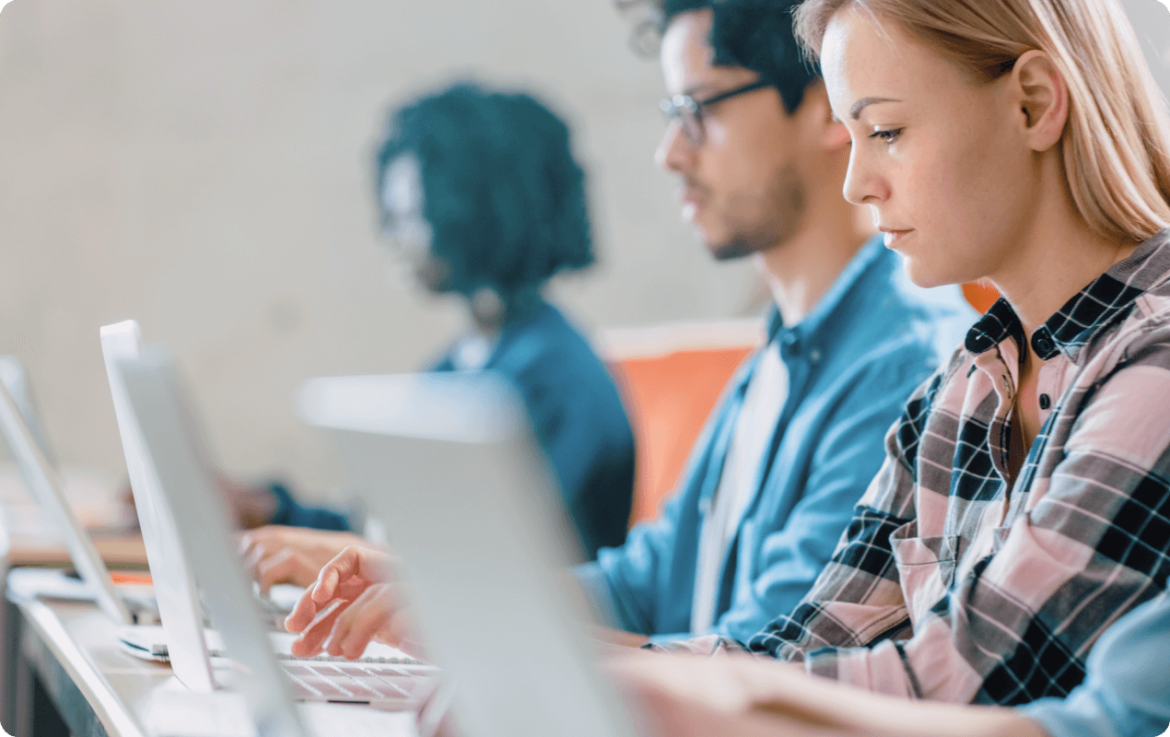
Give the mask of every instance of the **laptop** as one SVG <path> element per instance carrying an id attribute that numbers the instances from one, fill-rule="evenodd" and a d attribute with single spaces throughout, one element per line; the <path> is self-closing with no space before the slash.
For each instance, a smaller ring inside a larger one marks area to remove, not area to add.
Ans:
<path id="1" fill-rule="evenodd" d="M 462 734 L 474 737 L 513 737 L 517 735 L 559 735 L 565 737 L 631 737 L 637 733 L 632 716 L 609 683 L 595 671 L 594 662 L 599 655 L 583 624 L 588 618 L 565 579 L 565 566 L 576 557 L 578 544 L 545 461 L 534 440 L 519 400 L 504 379 L 483 372 L 318 379 L 306 383 L 298 394 L 298 410 L 303 420 L 326 431 L 333 439 L 370 513 L 382 522 L 405 569 L 407 589 L 428 654 L 455 683 L 454 710 Z"/>
<path id="2" fill-rule="evenodd" d="M 87 532 L 76 517 L 65 495 L 38 412 L 33 401 L 26 372 L 18 360 L 10 356 L 0 356 L 0 431 L 23 480 L 41 511 L 64 538 L 72 563 L 82 580 L 82 595 L 94 599 L 100 608 L 116 622 L 129 625 L 139 621 L 141 614 L 148 620 L 153 618 L 153 598 L 148 596 L 128 596 L 117 587 Z M 33 582 L 32 589 L 44 588 Z"/>
<path id="3" fill-rule="evenodd" d="M 264 737 L 309 737 L 313 734 L 345 734 L 351 737 L 415 737 L 414 716 L 410 713 L 391 713 L 341 706 L 337 702 L 368 704 L 379 708 L 412 711 L 422 705 L 422 724 L 436 723 L 441 701 L 429 698 L 437 680 L 386 666 L 352 664 L 349 668 L 348 695 L 338 698 L 303 699 L 295 689 L 315 680 L 307 676 L 289 678 L 289 664 L 280 662 L 270 646 L 261 614 L 232 542 L 227 507 L 193 441 L 172 363 L 163 353 L 145 348 L 138 358 L 119 362 L 119 371 L 146 455 L 145 470 L 163 493 L 157 509 L 183 523 L 174 525 L 178 541 L 214 621 L 221 623 L 220 632 L 232 667 L 218 669 L 211 677 L 231 691 L 224 693 L 159 695 L 150 729 L 160 737 L 169 735 L 254 734 Z M 317 664 L 322 667 L 342 672 L 337 665 Z M 294 704 L 296 700 L 333 703 Z"/>
<path id="4" fill-rule="evenodd" d="M 161 622 L 161 632 L 174 673 L 189 690 L 206 693 L 215 690 L 215 685 L 201 616 L 190 614 L 200 611 L 194 584 L 187 575 L 188 566 L 178 545 L 174 521 L 163 505 L 150 469 L 146 466 L 142 435 L 129 408 L 117 361 L 137 358 L 141 350 L 141 335 L 137 322 L 129 320 L 100 328 L 101 344 L 129 478 L 154 586 Z M 158 650 L 155 646 L 156 632 L 120 631 L 121 642 L 132 652 L 141 651 L 154 657 Z M 150 640 L 144 643 L 139 635 L 146 635 Z"/>
<path id="5" fill-rule="evenodd" d="M 191 690 L 208 694 L 221 684 L 209 658 L 218 651 L 235 659 L 235 649 L 226 636 L 226 630 L 256 616 L 257 605 L 228 532 L 221 535 L 224 548 L 220 554 L 203 553 L 195 560 L 181 543 L 182 534 L 191 534 L 191 516 L 174 511 L 175 498 L 184 503 L 191 497 L 216 500 L 222 513 L 221 526 L 227 529 L 227 513 L 196 432 L 172 364 L 158 349 L 138 346 L 137 355 L 112 356 L 109 364 L 111 383 L 120 389 L 119 417 L 128 464 L 137 469 L 130 475 L 136 501 L 147 500 L 154 543 L 146 546 L 158 594 L 164 634 L 175 675 Z M 419 708 L 436 684 L 436 669 L 386 645 L 372 643 L 362 660 L 352 662 L 328 656 L 297 660 L 287 652 L 293 636 L 287 633 L 269 633 L 252 639 L 252 647 L 264 647 L 272 654 L 279 647 L 284 676 L 295 685 L 296 698 L 306 701 L 370 704 L 385 709 L 411 710 Z M 205 631 L 198 591 L 234 576 L 248 595 L 231 599 L 232 611 L 210 611 L 220 629 L 213 633 Z M 149 389 L 148 399 L 132 402 L 130 391 L 137 385 L 139 394 Z M 231 564 L 208 568 L 207 560 L 229 560 Z M 196 536 L 213 534 L 203 525 L 194 527 Z M 160 547 L 160 569 L 164 574 L 154 571 Z M 165 608 L 163 585 L 170 590 Z M 222 645 L 215 645 L 212 638 L 222 638 Z"/>

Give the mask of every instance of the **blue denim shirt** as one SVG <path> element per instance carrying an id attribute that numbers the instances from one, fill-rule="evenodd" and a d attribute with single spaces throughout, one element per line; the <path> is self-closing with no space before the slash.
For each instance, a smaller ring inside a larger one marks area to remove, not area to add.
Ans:
<path id="1" fill-rule="evenodd" d="M 632 501 L 635 457 L 633 433 L 613 378 L 583 336 L 557 309 L 543 301 L 522 316 L 507 323 L 484 369 L 498 372 L 516 388 L 524 403 L 536 436 L 553 469 L 570 516 L 576 526 L 587 560 L 592 560 L 601 546 L 620 545 L 626 536 Z M 272 523 L 326 529 L 348 529 L 348 520 L 338 512 L 299 504 L 281 484 L 270 485 L 279 505 Z M 440 372 L 455 370 L 448 351 L 428 370 Z"/>
<path id="2" fill-rule="evenodd" d="M 701 525 L 715 491 L 743 397 L 762 350 L 779 350 L 790 377 L 789 391 L 765 457 L 760 462 L 754 497 L 746 507 L 725 558 L 716 601 L 714 633 L 744 641 L 774 618 L 795 608 L 829 559 L 852 514 L 853 508 L 884 460 L 883 436 L 899 416 L 904 401 L 953 351 L 977 316 L 956 287 L 925 291 L 913 285 L 904 274 L 899 257 L 875 238 L 863 247 L 808 316 L 798 324 L 786 327 L 773 309 L 767 344 L 750 357 L 734 376 L 696 444 L 675 492 L 658 520 L 633 527 L 624 546 L 599 550 L 598 561 L 574 569 L 596 609 L 611 615 L 617 627 L 662 641 L 689 635 Z"/>
<path id="3" fill-rule="evenodd" d="M 1170 595 L 1164 593 L 1133 610 L 1106 630 L 1089 654 L 1086 680 L 1065 699 L 1041 699 L 1023 708 L 1024 714 L 1036 721 L 1053 737 L 1155 737 L 1162 734 L 1170 723 Z"/>
<path id="4" fill-rule="evenodd" d="M 484 369 L 498 372 L 516 388 L 525 405 L 537 440 L 550 462 L 570 516 L 577 529 L 586 559 L 593 560 L 601 546 L 621 545 L 626 536 L 632 504 L 635 456 L 633 433 L 619 393 L 608 370 L 579 331 L 555 307 L 543 302 L 522 317 L 509 321 Z M 455 367 L 447 356 L 430 370 L 447 372 Z"/>

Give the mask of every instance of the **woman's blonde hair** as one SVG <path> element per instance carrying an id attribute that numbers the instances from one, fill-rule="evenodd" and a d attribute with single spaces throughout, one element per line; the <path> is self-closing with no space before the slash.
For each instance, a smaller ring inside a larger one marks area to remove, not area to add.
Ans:
<path id="1" fill-rule="evenodd" d="M 1069 90 L 1069 116 L 1061 145 L 1067 182 L 1076 207 L 1093 230 L 1106 237 L 1143 241 L 1170 224 L 1170 119 L 1165 100 L 1153 78 L 1131 26 L 1117 0 L 806 0 L 795 12 L 796 34 L 809 54 L 817 57 L 827 26 L 838 11 L 848 7 L 861 7 L 876 19 L 893 22 L 977 80 L 988 83 L 1009 72 L 1019 56 L 1032 49 L 1045 51 L 1058 67 Z"/>

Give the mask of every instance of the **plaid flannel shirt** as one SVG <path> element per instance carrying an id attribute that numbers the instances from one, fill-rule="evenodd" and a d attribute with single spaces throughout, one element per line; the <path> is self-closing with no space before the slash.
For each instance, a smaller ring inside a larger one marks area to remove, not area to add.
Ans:
<path id="1" fill-rule="evenodd" d="M 976 323 L 949 365 L 915 393 L 887 437 L 887 460 L 861 501 L 828 567 L 795 611 L 772 622 L 748 642 L 749 649 L 804 663 L 809 672 L 884 693 L 957 702 L 1019 704 L 1047 696 L 1065 696 L 1083 680 L 1088 650 L 1109 624 L 1165 588 L 1170 563 L 1170 230 L 1157 234 L 1075 296 L 1031 336 L 1031 344 L 1042 361 L 1038 392 L 1042 426 L 1014 483 L 1009 480 L 1008 453 L 1023 327 L 1006 301 L 1000 300 Z"/>

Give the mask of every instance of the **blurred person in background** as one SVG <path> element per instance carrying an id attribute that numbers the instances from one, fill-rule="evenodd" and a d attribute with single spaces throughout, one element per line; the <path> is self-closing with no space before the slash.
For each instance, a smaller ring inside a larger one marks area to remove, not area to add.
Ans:
<path id="1" fill-rule="evenodd" d="M 735 374 L 694 448 L 676 492 L 658 520 L 635 526 L 624 546 L 603 548 L 595 561 L 573 571 L 591 603 L 614 629 L 602 635 L 623 644 L 658 642 L 711 633 L 747 639 L 777 614 L 794 609 L 822 570 L 884 457 L 883 438 L 913 389 L 945 361 L 976 317 L 956 286 L 930 292 L 908 282 L 897 255 L 886 249 L 841 194 L 849 155 L 848 131 L 832 118 L 825 87 L 803 60 L 791 27 L 792 0 L 671 0 L 658 5 L 662 68 L 670 98 L 661 104 L 670 119 L 657 153 L 658 164 L 679 180 L 682 211 L 715 259 L 752 258 L 770 286 L 773 298 L 766 341 Z M 343 613 L 316 621 L 297 647 L 312 653 L 327 641 L 331 654 L 359 654 L 374 633 L 393 641 L 410 628 L 393 602 L 366 592 Z M 333 561 L 287 623 L 294 632 L 306 629 L 318 609 L 378 581 L 380 553 L 353 549 Z M 354 577 L 354 587 L 336 586 Z"/>
<path id="2" fill-rule="evenodd" d="M 392 113 L 376 155 L 376 187 L 384 227 L 412 268 L 417 281 L 430 293 L 457 296 L 467 308 L 469 328 L 427 369 L 434 372 L 494 370 L 509 381 L 523 399 L 536 436 L 549 461 L 588 559 L 601 547 L 621 544 L 627 531 L 633 493 L 634 439 L 619 393 L 606 368 L 576 326 L 544 298 L 546 284 L 556 273 L 588 267 L 594 260 L 584 172 L 573 157 L 569 127 L 529 94 L 492 91 L 474 83 L 459 83 L 402 105 Z M 324 564 L 348 544 L 363 544 L 355 534 L 301 529 L 297 525 L 346 530 L 348 522 L 338 513 L 302 506 L 282 487 L 273 485 L 270 524 L 245 535 L 243 547 L 254 574 L 265 588 L 276 583 L 310 584 Z"/>

